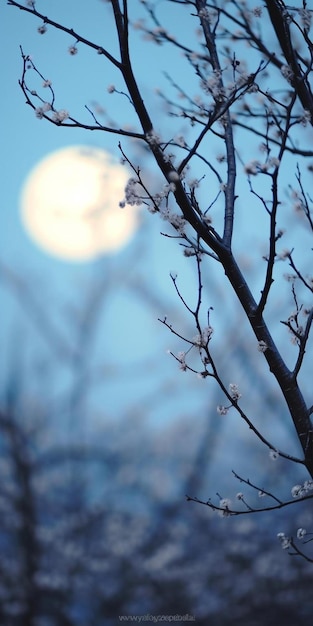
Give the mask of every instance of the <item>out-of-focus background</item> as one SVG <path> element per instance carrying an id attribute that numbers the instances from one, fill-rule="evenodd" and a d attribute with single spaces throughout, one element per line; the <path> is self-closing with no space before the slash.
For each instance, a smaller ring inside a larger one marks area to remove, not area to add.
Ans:
<path id="1" fill-rule="evenodd" d="M 100 113 L 104 98 L 107 118 L 115 118 L 119 127 L 135 123 L 125 96 L 107 92 L 110 85 L 122 92 L 121 80 L 104 68 L 95 52 L 78 45 L 77 55 L 68 54 L 73 38 L 50 27 L 41 35 L 36 31 L 42 22 L 3 4 L 0 10 L 2 57 L 0 255 L 1 297 L 0 354 L 0 623 L 4 626 L 99 626 L 119 623 L 120 615 L 179 615 L 198 624 L 240 625 L 309 624 L 308 586 L 310 577 L 305 561 L 289 559 L 276 542 L 276 533 L 307 525 L 311 520 L 306 509 L 275 514 L 222 519 L 208 509 L 185 500 L 185 493 L 203 498 L 233 497 L 241 488 L 232 475 L 233 470 L 267 488 L 290 489 L 289 466 L 282 461 L 274 462 L 235 415 L 217 416 L 216 406 L 224 401 L 217 386 L 188 372 L 182 372 L 168 351 L 176 353 L 185 347 L 157 320 L 166 317 L 182 336 L 193 337 L 197 332 L 175 291 L 169 273 L 175 273 L 184 297 L 191 307 L 197 298 L 196 268 L 192 260 L 184 257 L 176 239 L 160 235 L 168 227 L 141 207 L 119 207 L 131 169 L 121 165 L 117 135 L 56 127 L 37 117 L 27 105 L 18 83 L 22 68 L 20 45 L 55 91 L 59 109 L 86 124 L 92 122 L 85 105 Z M 222 274 L 212 266 L 203 277 L 205 288 L 204 312 L 212 306 L 210 321 L 215 330 L 214 352 L 225 381 L 238 383 L 245 395 L 245 408 L 267 431 L 278 416 L 277 442 L 285 442 L 291 432 L 275 387 L 269 383 L 260 352 L 251 360 L 251 339 L 239 322 L 239 309 L 225 288 Z M 68 0 L 41 4 L 51 17 L 115 52 L 116 43 L 109 19 L 109 7 L 99 1 L 88 5 Z M 134 42 L 134 63 L 153 116 L 158 114 L 154 91 L 163 80 L 154 49 L 138 37 Z M 147 156 L 125 139 L 121 146 L 142 164 Z M 161 48 L 161 65 L 167 66 L 167 51 Z M 134 0 L 130 8 L 140 16 L 140 3 Z M 254 263 L 246 269 L 259 282 Z M 177 63 L 177 81 L 184 70 Z M 151 164 L 151 183 L 157 185 Z M 243 264 L 250 251 L 242 250 Z M 179 27 L 188 30 L 184 20 Z"/>

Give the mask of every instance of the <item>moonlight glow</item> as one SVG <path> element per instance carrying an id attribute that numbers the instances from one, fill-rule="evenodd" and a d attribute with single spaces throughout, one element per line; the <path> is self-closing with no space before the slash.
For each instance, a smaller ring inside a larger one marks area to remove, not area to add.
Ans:
<path id="1" fill-rule="evenodd" d="M 129 176 L 125 167 L 113 161 L 110 155 L 102 150 L 88 147 L 74 146 L 52 153 L 38 164 L 31 172 L 22 191 L 21 205 L 22 217 L 26 228 L 32 238 L 44 249 L 57 256 L 73 260 L 88 260 L 104 252 L 111 252 L 125 245 L 134 233 L 138 223 L 138 208 L 130 207 L 121 210 L 118 203 L 124 198 L 124 189 Z"/>

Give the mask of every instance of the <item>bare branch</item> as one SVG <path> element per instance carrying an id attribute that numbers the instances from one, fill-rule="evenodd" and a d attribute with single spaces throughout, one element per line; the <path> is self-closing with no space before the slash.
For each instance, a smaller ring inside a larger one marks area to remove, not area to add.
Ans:
<path id="1" fill-rule="evenodd" d="M 83 37 L 74 30 L 64 26 L 61 24 L 52 20 L 47 16 L 37 11 L 35 6 L 30 7 L 23 5 L 19 3 L 14 0 L 8 0 L 8 4 L 14 6 L 22 11 L 26 12 L 35 16 L 41 19 L 44 23 L 53 26 L 55 29 L 60 30 L 68 34 L 73 37 L 76 41 L 81 43 L 95 50 L 99 54 L 104 55 L 113 65 L 119 69 L 121 68 L 120 62 L 116 59 L 105 49 L 101 46 Z"/>

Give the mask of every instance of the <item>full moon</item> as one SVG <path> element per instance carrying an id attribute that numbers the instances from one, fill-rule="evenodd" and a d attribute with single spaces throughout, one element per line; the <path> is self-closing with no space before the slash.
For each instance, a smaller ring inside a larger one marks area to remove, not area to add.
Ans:
<path id="1" fill-rule="evenodd" d="M 138 225 L 138 207 L 119 208 L 119 202 L 124 198 L 124 189 L 129 176 L 125 167 L 114 161 L 110 154 L 103 150 L 84 146 L 73 146 L 52 153 L 42 160 L 30 173 L 23 187 L 21 197 L 21 216 L 26 229 L 33 240 L 48 252 L 63 259 L 82 261 L 91 259 L 105 252 L 110 253 L 124 246 L 133 235 Z"/>

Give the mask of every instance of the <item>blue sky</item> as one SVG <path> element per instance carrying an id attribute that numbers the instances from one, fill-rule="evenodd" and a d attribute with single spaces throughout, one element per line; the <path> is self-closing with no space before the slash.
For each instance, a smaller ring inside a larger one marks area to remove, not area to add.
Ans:
<path id="1" fill-rule="evenodd" d="M 104 296 L 91 338 L 93 363 L 98 367 L 105 351 L 105 361 L 120 367 L 147 359 L 151 366 L 146 371 L 144 386 L 141 379 L 128 379 L 128 391 L 144 403 L 144 394 L 176 373 L 177 367 L 165 354 L 166 348 L 180 349 L 179 345 L 157 321 L 157 317 L 172 314 L 183 329 L 189 328 L 185 312 L 178 302 L 169 277 L 169 271 L 178 271 L 182 286 L 193 299 L 196 295 L 193 270 L 175 242 L 158 235 L 164 226 L 156 217 L 146 216 L 136 239 L 118 254 L 88 263 L 72 263 L 54 258 L 36 246 L 25 233 L 19 215 L 21 188 L 30 170 L 51 152 L 72 145 L 84 145 L 105 148 L 119 159 L 118 136 L 57 127 L 36 118 L 33 111 L 23 103 L 24 97 L 18 85 L 22 64 L 19 47 L 29 54 L 43 76 L 51 80 L 57 97 L 57 108 L 65 108 L 76 118 L 90 123 L 90 117 L 84 106 L 97 102 L 106 107 L 109 116 L 116 118 L 120 125 L 136 122 L 132 109 L 123 96 L 107 93 L 107 85 L 114 84 L 117 90 L 124 89 L 120 79 L 96 52 L 78 46 L 78 54 L 73 57 L 68 53 L 72 38 L 49 27 L 44 35 L 38 34 L 39 20 L 2 3 L 0 10 L 1 43 L 3 47 L 2 82 L 5 88 L 0 104 L 2 124 L 2 175 L 0 217 L 1 262 L 23 281 L 28 296 L 21 301 L 21 287 L 16 290 L 12 276 L 2 282 L 1 295 L 3 319 L 1 341 L 5 347 L 1 357 L 5 364 L 3 376 L 7 376 L 11 351 L 16 349 L 16 338 L 21 336 L 32 356 L 38 351 L 51 352 L 51 343 L 55 344 L 54 333 L 61 335 L 75 353 L 78 331 L 71 318 L 71 310 L 86 312 L 92 287 L 105 284 L 109 298 Z M 155 88 L 164 85 L 163 69 L 174 65 L 176 82 L 192 79 L 181 62 L 181 53 L 169 57 L 169 47 L 154 47 L 138 38 L 134 47 L 134 65 L 147 103 L 157 124 L 162 105 L 155 97 Z M 108 16 L 109 7 L 97 0 L 91 4 L 68 0 L 64 2 L 49 2 L 49 15 L 114 52 L 116 44 Z M 222 272 L 218 267 L 205 278 L 210 284 L 208 304 L 216 311 L 215 324 L 231 327 L 236 316 L 233 299 L 226 300 Z M 244 192 L 240 187 L 242 211 L 236 225 L 243 257 L 261 254 L 257 238 L 263 222 L 258 211 L 252 218 L 252 235 L 245 231 L 245 211 L 250 211 L 251 201 L 246 187 Z M 185 410 L 195 412 L 195 396 L 190 394 L 184 379 L 180 391 Z M 58 389 L 68 382 L 68 373 L 55 360 L 53 380 Z M 173 11 L 172 27 L 188 35 L 187 22 L 175 20 L 175 9 L 167 4 L 166 11 Z M 149 298 L 134 296 L 133 284 L 142 284 L 147 290 Z M 195 383 L 199 406 L 206 395 L 205 388 Z M 47 332 L 40 317 L 43 312 L 50 325 Z M 130 5 L 136 17 L 140 2 L 134 1 Z M 251 284 L 257 293 L 261 281 L 255 279 Z M 108 403 L 116 404 L 116 391 Z M 42 0 L 38 5 L 39 10 L 47 4 Z M 40 311 L 37 318 L 35 311 L 37 304 Z"/>
<path id="2" fill-rule="evenodd" d="M 37 357 L 51 359 L 50 395 L 65 388 L 71 378 L 67 368 L 61 365 L 57 345 L 63 342 L 75 354 L 78 331 L 68 314 L 72 307 L 82 315 L 88 306 L 88 299 L 95 285 L 108 290 L 104 295 L 90 340 L 93 366 L 97 369 L 103 360 L 123 369 L 144 362 L 150 363 L 150 372 L 146 371 L 144 385 L 140 378 L 130 377 L 127 390 L 140 403 L 178 369 L 165 352 L 172 342 L 167 331 L 156 319 L 174 310 L 184 324 L 184 312 L 177 313 L 179 307 L 168 273 L 182 267 L 185 285 L 193 275 L 176 244 L 158 234 L 163 226 L 155 218 L 147 216 L 135 240 L 119 253 L 86 263 L 72 263 L 52 256 L 37 246 L 25 232 L 19 214 L 21 189 L 29 173 L 38 162 L 52 152 L 70 145 L 84 145 L 103 148 L 119 158 L 118 137 L 76 129 L 58 128 L 36 118 L 32 110 L 24 104 L 24 97 L 18 83 L 22 66 L 19 45 L 28 54 L 45 77 L 51 79 L 57 96 L 58 108 L 65 108 L 80 120 L 91 121 L 83 106 L 103 99 L 123 125 L 131 113 L 125 106 L 125 98 L 114 94 L 108 97 L 107 86 L 112 83 L 121 88 L 120 79 L 111 73 L 107 65 L 102 69 L 97 55 L 80 47 L 77 56 L 71 58 L 67 48 L 74 42 L 71 38 L 50 28 L 42 36 L 36 31 L 41 21 L 2 3 L 0 10 L 1 40 L 6 61 L 2 66 L 4 95 L 1 99 L 2 143 L 0 238 L 2 272 L 0 293 L 2 308 L 1 344 L 2 384 L 7 380 L 17 350 L 20 359 L 29 365 Z M 113 51 L 115 45 L 107 19 L 107 8 L 102 2 L 94 2 L 92 18 L 84 3 L 68 2 L 64 3 L 49 3 L 50 16 L 102 44 L 102 40 Z M 156 79 L 142 62 L 142 49 L 135 48 L 135 59 L 146 95 L 153 94 Z M 120 393 L 116 393 L 116 383 L 109 381 L 112 397 L 106 401 L 118 413 Z M 137 288 L 131 287 L 136 281 L 144 286 L 150 296 L 134 295 Z M 38 392 L 39 385 L 27 369 L 32 392 Z M 152 54 L 149 67 L 154 71 L 155 63 Z M 115 279 L 119 281 L 118 289 L 113 288 Z"/>
<path id="3" fill-rule="evenodd" d="M 90 123 L 91 117 L 84 107 L 96 102 L 105 107 L 109 116 L 114 118 L 121 125 L 135 122 L 132 107 L 125 101 L 125 97 L 114 94 L 108 97 L 107 86 L 113 83 L 117 89 L 123 89 L 123 83 L 110 66 L 94 52 L 79 45 L 77 56 L 71 57 L 67 50 L 74 42 L 72 38 L 49 27 L 44 35 L 38 34 L 37 29 L 42 21 L 3 3 L 1 7 L 1 39 L 5 61 L 2 70 L 5 87 L 4 96 L 1 101 L 3 162 L 2 173 L 3 181 L 1 203 L 1 216 L 4 226 L 1 230 L 1 250 L 7 261 L 14 264 L 20 261 L 25 253 L 28 263 L 37 262 L 39 258 L 32 244 L 27 238 L 21 227 L 18 214 L 21 188 L 30 170 L 43 158 L 51 152 L 69 145 L 86 145 L 103 148 L 119 159 L 118 136 L 101 133 L 89 133 L 80 129 L 59 129 L 43 121 L 39 121 L 29 107 L 24 105 L 24 96 L 18 84 L 22 68 L 22 62 L 19 46 L 28 54 L 45 77 L 51 80 L 56 94 L 57 107 L 66 109 L 77 119 Z M 108 7 L 98 0 L 93 3 L 92 12 L 83 5 L 69 0 L 65 3 L 49 2 L 49 15 L 97 42 L 106 45 L 111 52 L 115 52 L 116 42 L 113 30 L 108 19 Z M 151 98 L 161 76 L 161 70 L 157 70 L 154 51 L 150 54 L 145 43 L 142 48 L 138 43 L 134 48 L 134 64 L 143 88 L 144 95 Z M 166 65 L 167 51 L 162 49 L 157 51 L 161 58 L 160 68 Z M 51 259 L 46 259 L 41 253 L 40 264 L 51 263 Z M 143 49 L 148 56 L 142 64 Z M 39 10 L 45 8 L 44 2 L 38 5 Z M 152 113 L 157 111 L 156 105 L 152 105 Z M 31 87 L 38 88 L 36 81 Z M 141 4 L 133 2 L 132 7 Z"/>

